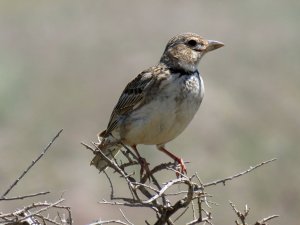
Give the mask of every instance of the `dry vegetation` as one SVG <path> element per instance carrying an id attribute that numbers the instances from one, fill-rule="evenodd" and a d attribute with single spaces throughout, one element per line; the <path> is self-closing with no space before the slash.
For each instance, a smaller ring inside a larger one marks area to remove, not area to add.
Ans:
<path id="1" fill-rule="evenodd" d="M 213 196 L 208 193 L 209 187 L 220 184 L 225 186 L 226 182 L 236 179 L 264 165 L 277 160 L 272 159 L 251 167 L 249 169 L 226 178 L 213 181 L 207 183 L 203 183 L 198 175 L 189 176 L 178 173 L 177 163 L 163 163 L 154 167 L 145 175 L 141 175 L 139 179 L 135 178 L 135 172 L 133 169 L 138 163 L 138 158 L 130 149 L 125 146 L 121 152 L 126 160 L 121 161 L 114 158 L 111 160 L 102 153 L 96 144 L 92 147 L 82 143 L 87 149 L 91 150 L 93 154 L 100 154 L 108 163 L 108 167 L 114 171 L 114 176 L 119 175 L 121 179 L 127 183 L 128 193 L 122 197 L 116 196 L 115 192 L 119 191 L 118 185 L 113 184 L 111 177 L 104 171 L 109 182 L 111 191 L 109 200 L 104 199 L 98 203 L 104 205 L 123 206 L 135 208 L 150 209 L 155 213 L 151 218 L 145 218 L 145 224 L 153 224 L 158 225 L 185 224 L 189 225 L 198 224 L 209 224 L 213 225 L 213 216 L 211 210 L 212 206 L 218 204 L 213 201 Z M 59 199 L 53 202 L 38 202 L 34 200 L 28 205 L 20 207 L 11 212 L 0 212 L 0 223 L 4 225 L 44 225 L 48 224 L 63 225 L 71 225 L 74 223 L 70 207 L 61 204 L 66 200 L 61 196 Z M 39 156 L 35 159 L 9 187 L 2 195 L 0 201 L 15 201 L 29 198 L 34 199 L 35 197 L 49 194 L 51 192 L 47 191 L 13 197 L 6 197 L 12 190 L 37 163 L 42 158 L 62 132 L 64 130 L 60 130 L 43 150 Z M 116 219 L 106 220 L 99 220 L 89 225 L 117 224 L 132 225 L 131 218 L 128 218 L 123 211 L 119 209 L 125 221 Z M 235 221 L 237 225 L 247 225 L 246 221 L 249 211 L 247 204 L 243 213 L 238 210 L 232 202 L 229 203 L 238 217 Z M 254 225 L 265 225 L 269 221 L 279 216 L 277 215 L 272 215 L 254 223 Z M 167 172 L 168 176 L 164 176 L 168 181 L 163 183 L 159 178 L 162 172 Z M 189 213 L 191 218 L 186 221 L 180 221 L 181 217 Z M 170 173 L 177 173 L 177 179 L 170 179 Z"/>
<path id="2" fill-rule="evenodd" d="M 139 178 L 135 178 L 135 171 L 131 168 L 138 164 L 138 158 L 130 149 L 125 146 L 121 152 L 126 160 L 121 161 L 114 158 L 111 160 L 95 145 L 92 147 L 82 143 L 85 147 L 93 152 L 93 154 L 100 154 L 108 162 L 109 168 L 113 170 L 116 174 L 127 183 L 128 192 L 124 197 L 116 196 L 115 189 L 118 191 L 118 186 L 113 184 L 111 177 L 104 171 L 111 187 L 110 201 L 104 199 L 98 203 L 105 205 L 123 206 L 137 208 L 147 208 L 153 210 L 156 216 L 145 220 L 146 224 L 164 225 L 181 224 L 191 225 L 196 224 L 213 224 L 213 218 L 211 210 L 212 206 L 218 204 L 213 201 L 213 197 L 209 192 L 209 187 L 220 184 L 225 186 L 226 182 L 236 179 L 264 165 L 277 160 L 272 159 L 251 167 L 247 170 L 243 171 L 232 176 L 206 183 L 203 183 L 197 173 L 189 177 L 179 172 L 179 166 L 175 163 L 163 163 L 156 166 L 147 173 Z M 231 205 L 239 220 L 235 220 L 237 225 L 247 225 L 246 220 L 249 210 L 246 205 L 244 213 L 242 213 L 230 202 Z M 118 220 L 98 221 L 94 224 L 103 224 L 118 223 L 128 225 L 133 225 L 120 208 L 120 210 L 125 220 L 124 222 Z M 278 215 L 273 215 L 255 222 L 254 225 L 266 225 L 266 222 L 278 217 Z M 164 173 L 167 171 L 177 175 L 177 179 L 170 179 L 170 173 L 164 176 L 160 173 Z M 185 221 L 180 221 L 180 217 L 190 213 L 190 219 L 185 218 Z M 167 181 L 161 182 L 161 177 L 165 177 Z"/>

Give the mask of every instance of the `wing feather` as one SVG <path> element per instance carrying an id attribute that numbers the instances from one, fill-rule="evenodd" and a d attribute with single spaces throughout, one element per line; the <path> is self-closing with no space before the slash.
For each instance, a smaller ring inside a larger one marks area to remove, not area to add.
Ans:
<path id="1" fill-rule="evenodd" d="M 104 137 L 108 136 L 118 125 L 119 120 L 121 116 L 135 109 L 144 102 L 146 96 L 148 92 L 147 90 L 151 88 L 156 81 L 159 73 L 161 74 L 165 68 L 151 68 L 141 73 L 125 87 L 111 115 L 106 131 L 102 132 L 100 136 Z"/>

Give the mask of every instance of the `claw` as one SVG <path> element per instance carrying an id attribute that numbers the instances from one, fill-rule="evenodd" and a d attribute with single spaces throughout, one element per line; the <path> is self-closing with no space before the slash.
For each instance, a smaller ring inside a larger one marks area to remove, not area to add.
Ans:
<path id="1" fill-rule="evenodd" d="M 180 168 L 177 173 L 176 171 L 176 176 L 179 177 L 180 173 L 183 174 L 187 174 L 187 170 L 185 165 L 182 159 L 183 158 L 180 158 L 170 152 L 166 149 L 165 150 L 164 146 L 160 146 L 158 145 L 157 147 L 158 149 L 166 154 L 173 159 L 180 165 Z"/>
<path id="2" fill-rule="evenodd" d="M 145 158 L 140 157 L 139 160 L 140 166 L 141 164 L 140 174 L 140 178 L 142 178 L 144 174 L 145 171 L 145 175 L 150 179 L 150 172 L 149 165 L 150 165 L 146 160 Z"/>
<path id="3" fill-rule="evenodd" d="M 145 174 L 148 178 L 150 181 L 150 172 L 149 165 L 150 165 L 146 160 L 145 158 L 141 157 L 136 147 L 136 145 L 133 145 L 131 146 L 136 153 L 138 158 L 138 160 L 141 166 L 140 173 L 140 178 L 142 178 L 145 171 Z"/>
<path id="4" fill-rule="evenodd" d="M 179 178 L 181 174 L 187 174 L 187 170 L 183 160 L 181 159 L 183 158 L 179 158 L 179 160 L 174 160 L 180 165 L 180 169 L 177 169 L 176 175 L 178 179 Z"/>

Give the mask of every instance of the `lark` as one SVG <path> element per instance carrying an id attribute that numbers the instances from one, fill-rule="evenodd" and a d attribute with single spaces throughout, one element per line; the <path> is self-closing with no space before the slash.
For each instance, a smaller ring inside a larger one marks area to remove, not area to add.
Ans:
<path id="1" fill-rule="evenodd" d="M 143 71 L 126 86 L 112 112 L 106 129 L 98 135 L 99 141 L 99 148 L 105 155 L 111 159 L 115 156 L 124 145 L 129 146 L 133 149 L 137 156 L 141 165 L 141 174 L 149 170 L 147 161 L 140 155 L 137 149 L 137 145 L 141 144 L 146 145 L 156 145 L 158 150 L 165 153 L 179 164 L 181 173 L 186 173 L 186 167 L 182 159 L 169 151 L 165 147 L 166 143 L 171 141 L 184 131 L 195 115 L 199 108 L 204 96 L 204 84 L 198 68 L 199 62 L 205 54 L 225 45 L 221 42 L 213 40 L 208 40 L 194 33 L 184 33 L 171 38 L 167 44 L 158 64 Z M 91 163 L 101 172 L 107 167 L 107 163 L 100 154 L 96 154 Z"/>

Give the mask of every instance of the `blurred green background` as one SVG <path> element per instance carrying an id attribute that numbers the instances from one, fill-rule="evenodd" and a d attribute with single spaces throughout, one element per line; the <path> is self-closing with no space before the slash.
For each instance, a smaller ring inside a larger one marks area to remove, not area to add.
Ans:
<path id="1" fill-rule="evenodd" d="M 142 70 L 157 63 L 169 38 L 181 32 L 193 32 L 225 43 L 225 47 L 207 55 L 202 61 L 200 67 L 206 89 L 204 101 L 196 117 L 183 134 L 167 146 L 173 152 L 192 162 L 188 166 L 189 174 L 197 172 L 205 182 L 228 176 L 260 162 L 274 157 L 279 158 L 276 162 L 248 175 L 222 186 L 215 187 L 209 190 L 214 196 L 213 200 L 220 204 L 212 209 L 215 224 L 233 224 L 235 216 L 228 203 L 229 199 L 241 208 L 247 203 L 251 210 L 249 221 L 275 214 L 282 216 L 270 224 L 295 224 L 299 223 L 300 201 L 300 100 L 300 44 L 300 2 L 295 0 L 279 1 L 198 1 L 76 1 L 0 1 L 0 10 L 0 189 L 2 193 L 39 153 L 61 127 L 64 131 L 51 150 L 9 195 L 13 196 L 48 190 L 52 191 L 52 200 L 63 192 L 68 204 L 73 208 L 75 224 L 85 224 L 99 218 L 105 219 L 120 218 L 117 207 L 99 206 L 96 201 L 109 197 L 109 185 L 104 175 L 99 175 L 95 169 L 89 166 L 92 155 L 80 146 L 81 141 L 96 141 L 96 133 L 105 129 L 112 109 L 125 85 Z M 169 161 L 168 157 L 162 155 L 150 146 L 140 146 L 141 152 L 154 165 L 160 160 Z M 125 214 L 136 224 L 142 224 L 147 214 L 140 210 L 124 209 Z M 13 202 L 0 202 L 0 211 L 6 212 L 29 202 L 23 201 Z"/>

